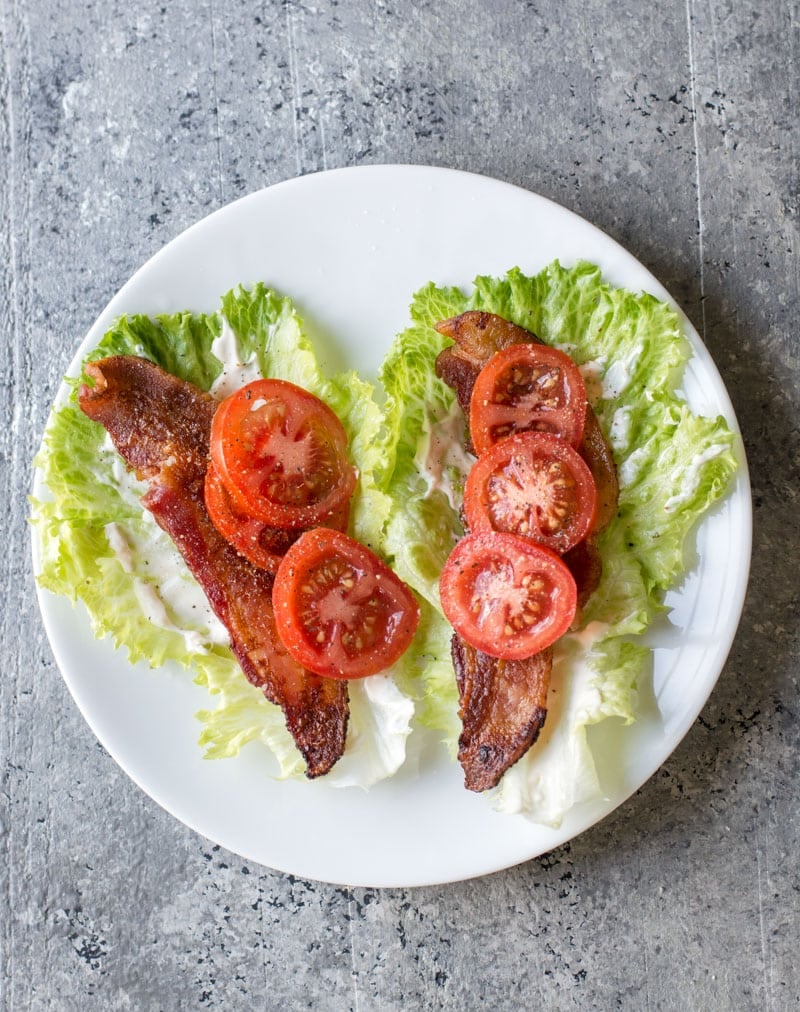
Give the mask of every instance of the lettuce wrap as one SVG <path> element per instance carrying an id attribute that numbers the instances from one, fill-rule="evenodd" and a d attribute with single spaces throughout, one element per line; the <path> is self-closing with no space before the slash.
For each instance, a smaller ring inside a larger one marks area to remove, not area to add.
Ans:
<path id="1" fill-rule="evenodd" d="M 394 341 L 379 376 L 387 394 L 385 409 L 391 454 L 379 474 L 380 486 L 392 502 L 383 543 L 396 571 L 424 600 L 423 632 L 411 647 L 418 659 L 417 718 L 440 733 L 454 755 L 459 731 L 457 691 L 449 655 L 451 631 L 438 599 L 438 575 L 463 529 L 457 512 L 471 460 L 462 450 L 466 424 L 452 390 L 435 376 L 435 356 L 451 342 L 433 328 L 438 321 L 473 309 L 498 314 L 572 356 L 584 375 L 589 399 L 614 453 L 621 485 L 618 515 L 598 541 L 604 567 L 601 583 L 584 610 L 581 630 L 562 638 L 556 646 L 547 721 L 538 741 L 504 776 L 492 799 L 499 810 L 522 813 L 556 826 L 572 804 L 598 797 L 601 791 L 586 733 L 588 726 L 613 716 L 629 724 L 636 716 L 637 686 L 651 665 L 651 652 L 641 637 L 664 608 L 664 592 L 678 582 L 685 569 L 684 542 L 702 514 L 724 493 L 736 468 L 732 435 L 723 418 L 696 418 L 678 392 L 682 370 L 691 354 L 677 311 L 652 296 L 615 289 L 604 283 L 598 268 L 585 262 L 568 269 L 555 262 L 531 278 L 515 268 L 502 278 L 478 277 L 470 294 L 429 284 L 413 297 L 410 326 Z"/>
<path id="2" fill-rule="evenodd" d="M 102 429 L 79 411 L 76 396 L 77 380 L 68 403 L 52 415 L 37 462 L 51 498 L 33 503 L 33 518 L 42 548 L 38 581 L 43 588 L 85 603 L 95 636 L 111 636 L 116 646 L 126 648 L 131 662 L 144 661 L 154 668 L 172 660 L 193 672 L 197 682 L 207 687 L 215 706 L 197 713 L 202 726 L 199 741 L 207 758 L 234 757 L 248 741 L 261 741 L 276 755 L 282 777 L 303 775 L 304 763 L 284 725 L 283 713 L 246 680 L 227 645 L 227 636 L 172 542 L 139 503 L 144 487 L 128 472 Z M 383 457 L 384 428 L 372 387 L 352 371 L 326 379 L 291 301 L 259 284 L 249 291 L 240 288 L 224 295 L 218 313 L 204 315 L 132 316 L 119 319 L 88 358 L 89 362 L 112 354 L 138 354 L 219 397 L 261 374 L 290 381 L 321 397 L 336 413 L 347 431 L 351 459 L 360 475 L 351 510 L 350 534 L 377 550 L 390 504 L 373 477 Z M 367 786 L 394 773 L 403 761 L 414 705 L 389 672 L 351 683 L 347 751 L 326 778 L 331 784 Z"/>

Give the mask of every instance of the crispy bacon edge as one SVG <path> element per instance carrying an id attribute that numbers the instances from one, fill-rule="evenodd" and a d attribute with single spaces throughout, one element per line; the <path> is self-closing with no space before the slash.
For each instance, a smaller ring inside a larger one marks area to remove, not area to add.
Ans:
<path id="1" fill-rule="evenodd" d="M 271 597 L 273 576 L 246 561 L 217 531 L 206 512 L 203 490 L 209 455 L 209 435 L 216 402 L 196 386 L 170 374 L 148 360 L 134 356 L 113 356 L 86 365 L 85 373 L 95 385 L 82 384 L 78 396 L 79 407 L 89 417 L 105 427 L 122 458 L 148 486 L 142 502 L 173 541 L 230 635 L 232 649 L 246 678 L 284 711 L 287 727 L 306 763 L 306 775 L 312 779 L 328 772 L 344 752 L 349 712 L 347 682 L 319 677 L 303 669 L 287 653 L 277 634 Z"/>
<path id="2" fill-rule="evenodd" d="M 502 660 L 483 654 L 454 633 L 451 643 L 451 654 L 455 670 L 460 702 L 459 715 L 462 721 L 458 757 L 464 771 L 466 789 L 480 793 L 496 786 L 505 771 L 515 764 L 534 744 L 545 722 L 553 652 L 549 648 L 523 661 Z"/>
<path id="3" fill-rule="evenodd" d="M 526 660 L 513 662 L 491 657 L 466 644 L 457 633 L 453 635 L 451 651 L 459 694 L 459 714 L 462 724 L 458 753 L 467 789 L 480 792 L 496 786 L 506 770 L 512 767 L 534 744 L 546 719 L 548 690 L 552 668 L 552 647 Z M 471 311 L 437 323 L 436 330 L 455 342 L 437 356 L 435 373 L 452 388 L 465 415 L 469 417 L 470 398 L 478 373 L 495 353 L 514 344 L 529 342 L 542 343 L 533 333 L 492 313 Z M 598 493 L 598 507 L 593 535 L 563 556 L 578 585 L 578 607 L 582 609 L 601 581 L 602 565 L 595 538 L 611 521 L 617 512 L 619 488 L 614 457 L 591 407 L 587 406 L 585 429 L 579 450 L 594 477 Z"/>

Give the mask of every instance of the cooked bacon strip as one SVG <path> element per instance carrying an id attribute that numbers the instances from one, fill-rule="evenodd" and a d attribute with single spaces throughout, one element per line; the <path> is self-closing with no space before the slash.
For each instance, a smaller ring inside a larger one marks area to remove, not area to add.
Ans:
<path id="1" fill-rule="evenodd" d="M 440 372 L 440 368 L 447 370 L 454 368 L 451 364 L 454 359 L 467 364 L 478 371 L 499 351 L 516 344 L 534 341 L 541 343 L 532 333 L 494 314 L 477 311 L 468 311 L 456 317 L 441 321 L 435 326 L 438 332 L 453 339 L 454 345 L 444 350 L 438 358 L 436 366 L 437 374 L 449 382 Z M 466 397 L 466 411 L 469 406 L 469 397 Z"/>
<path id="2" fill-rule="evenodd" d="M 347 682 L 317 677 L 299 666 L 287 653 L 276 632 L 271 596 L 273 576 L 249 564 L 217 531 L 206 512 L 203 489 L 209 454 L 209 434 L 216 403 L 209 395 L 146 360 L 131 356 L 115 356 L 87 365 L 86 372 L 96 385 L 80 387 L 79 404 L 86 415 L 104 426 L 121 456 L 149 486 L 142 502 L 174 542 L 231 636 L 231 647 L 247 679 L 262 690 L 268 699 L 282 708 L 288 728 L 307 764 L 307 777 L 313 778 L 328 772 L 344 751 L 349 710 Z"/>
<path id="3" fill-rule="evenodd" d="M 504 772 L 520 759 L 534 743 L 545 721 L 553 653 L 551 648 L 523 661 L 508 661 L 490 657 L 468 645 L 456 633 L 451 649 L 459 692 L 462 733 L 459 740 L 459 760 L 465 773 L 465 787 L 478 792 L 496 786 Z M 478 373 L 494 354 L 516 343 L 542 342 L 532 333 L 496 315 L 478 311 L 471 311 L 438 323 L 435 329 L 456 342 L 438 354 L 435 373 L 453 388 L 462 410 L 468 418 L 471 396 Z M 592 408 L 587 407 L 586 425 L 579 451 L 588 464 L 597 485 L 598 505 L 595 534 L 604 529 L 616 513 L 619 487 L 613 457 Z M 599 584 L 602 568 L 597 544 L 591 537 L 563 557 L 578 583 L 579 607 L 583 607 Z"/>
<path id="4" fill-rule="evenodd" d="M 583 436 L 578 451 L 588 465 L 594 479 L 597 491 L 597 513 L 594 524 L 593 537 L 597 535 L 607 528 L 616 515 L 618 509 L 619 487 L 617 472 L 612 451 L 600 427 L 597 417 L 591 407 L 587 405 L 587 411 Z"/>
<path id="5" fill-rule="evenodd" d="M 563 559 L 575 580 L 578 592 L 577 609 L 583 609 L 591 596 L 599 585 L 602 574 L 602 560 L 595 538 L 589 537 L 580 542 L 563 555 Z"/>
<path id="6" fill-rule="evenodd" d="M 547 711 L 547 696 L 552 664 L 552 647 L 523 661 L 502 660 L 483 654 L 454 634 L 451 649 L 460 699 L 459 715 L 462 721 L 462 730 L 459 740 L 458 757 L 464 771 L 466 789 L 479 792 L 495 787 L 505 771 L 517 762 L 535 742 L 544 723 Z"/>

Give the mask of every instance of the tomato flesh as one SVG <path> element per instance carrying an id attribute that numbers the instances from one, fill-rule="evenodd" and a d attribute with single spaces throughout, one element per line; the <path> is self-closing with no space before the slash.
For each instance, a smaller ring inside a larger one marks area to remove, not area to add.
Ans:
<path id="1" fill-rule="evenodd" d="M 419 622 L 419 607 L 409 588 L 379 559 L 367 548 L 341 532 L 321 528 L 304 533 L 289 550 L 278 568 L 273 591 L 273 601 L 278 632 L 287 650 L 303 667 L 322 676 L 338 678 L 358 678 L 377 673 L 392 665 L 409 646 Z"/>
<path id="2" fill-rule="evenodd" d="M 299 533 L 272 527 L 242 511 L 229 494 L 212 462 L 207 470 L 204 490 L 206 507 L 213 524 L 226 540 L 254 565 L 272 572 L 276 572 L 281 559 Z"/>
<path id="3" fill-rule="evenodd" d="M 443 569 L 440 581 L 441 603 L 446 616 L 458 634 L 470 645 L 490 656 L 512 660 L 521 660 L 540 652 L 567 632 L 574 619 L 577 602 L 577 588 L 570 571 L 558 555 L 526 538 L 507 533 L 490 532 L 466 535 L 455 547 Z"/>
<path id="4" fill-rule="evenodd" d="M 205 477 L 204 495 L 206 507 L 212 522 L 219 532 L 237 551 L 255 566 L 275 573 L 281 560 L 290 546 L 297 540 L 302 531 L 273 527 L 243 511 L 229 493 L 214 466 L 210 463 Z M 320 525 L 343 531 L 347 529 L 349 518 L 349 504 L 347 503 L 330 516 L 321 519 Z"/>
<path id="5" fill-rule="evenodd" d="M 528 342 L 510 346 L 494 354 L 477 376 L 470 399 L 469 425 L 472 441 L 479 456 L 500 440 L 519 432 L 532 430 L 547 432 L 560 436 L 573 446 L 579 445 L 584 428 L 587 405 L 585 386 L 578 367 L 566 354 L 552 347 Z"/>
<path id="6" fill-rule="evenodd" d="M 308 528 L 342 507 L 352 495 L 356 480 L 355 472 L 347 460 L 347 436 L 339 419 L 321 400 L 291 383 L 273 379 L 262 379 L 250 383 L 224 400 L 215 413 L 211 434 L 211 458 L 222 481 L 242 512 L 276 527 L 295 529 Z"/>
<path id="7" fill-rule="evenodd" d="M 554 435 L 531 431 L 513 435 L 497 443 L 481 455 L 469 473 L 465 486 L 464 509 L 467 525 L 471 531 L 495 530 L 529 537 L 560 554 L 567 552 L 585 537 L 591 528 L 597 505 L 597 493 L 591 472 L 577 451 L 562 439 Z"/>

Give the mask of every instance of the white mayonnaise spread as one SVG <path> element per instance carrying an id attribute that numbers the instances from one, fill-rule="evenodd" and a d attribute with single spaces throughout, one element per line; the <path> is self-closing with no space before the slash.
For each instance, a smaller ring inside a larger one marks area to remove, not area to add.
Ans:
<path id="1" fill-rule="evenodd" d="M 631 416 L 631 409 L 627 407 L 623 407 L 616 410 L 613 416 L 610 428 L 610 440 L 614 449 L 624 449 L 628 444 L 630 438 Z"/>
<path id="2" fill-rule="evenodd" d="M 105 526 L 106 536 L 117 560 L 125 571 L 133 576 L 135 593 L 145 615 L 153 624 L 166 630 L 179 632 L 185 639 L 187 650 L 205 653 L 209 644 L 227 645 L 229 641 L 228 632 L 213 612 L 202 589 L 188 571 L 183 561 L 166 535 L 151 518 L 149 512 L 143 511 L 143 533 L 135 533 L 132 527 L 113 522 Z"/>
<path id="3" fill-rule="evenodd" d="M 578 366 L 580 372 L 583 379 L 586 390 L 587 399 L 590 405 L 594 407 L 604 397 L 603 386 L 603 376 L 606 370 L 606 364 L 604 360 L 592 360 Z"/>
<path id="4" fill-rule="evenodd" d="M 102 464 L 99 475 L 104 484 L 108 484 L 107 475 L 110 470 L 113 481 L 124 501 L 128 504 L 135 504 L 140 505 L 140 500 L 146 489 L 146 485 L 137 479 L 133 471 L 126 464 L 117 451 L 108 433 L 106 433 L 100 451 Z"/>
<path id="5" fill-rule="evenodd" d="M 627 358 L 616 358 L 607 369 L 603 377 L 603 397 L 608 401 L 612 401 L 619 397 L 631 381 L 632 374 L 639 357 L 639 352 L 635 348 Z"/>
<path id="6" fill-rule="evenodd" d="M 463 495 L 463 484 L 474 462 L 474 458 L 464 450 L 466 431 L 463 413 L 458 403 L 454 402 L 447 414 L 441 419 L 426 417 L 423 434 L 420 440 L 414 462 L 427 485 L 426 498 L 436 491 L 442 492 L 454 510 L 458 511 Z"/>
<path id="7" fill-rule="evenodd" d="M 121 566 L 126 573 L 133 573 L 135 562 L 133 553 L 121 526 L 115 522 L 110 522 L 105 527 L 105 533 L 110 546 Z"/>
<path id="8" fill-rule="evenodd" d="M 594 406 L 601 400 L 612 400 L 618 398 L 628 386 L 631 381 L 635 367 L 639 357 L 639 349 L 633 349 L 629 357 L 616 359 L 609 365 L 604 358 L 589 361 L 579 366 L 579 370 L 583 378 L 589 403 Z"/>
<path id="9" fill-rule="evenodd" d="M 134 590 L 145 617 L 154 625 L 165 630 L 177 632 L 183 637 L 188 651 L 196 653 L 207 653 L 208 637 L 204 636 L 201 632 L 180 627 L 172 622 L 162 597 L 156 587 L 136 578 L 134 582 Z M 227 636 L 223 643 L 228 643 Z"/>
<path id="10" fill-rule="evenodd" d="M 621 487 L 625 487 L 631 485 L 637 478 L 647 457 L 647 451 L 643 448 L 637 448 L 620 465 L 618 471 L 618 475 Z"/>
<path id="11" fill-rule="evenodd" d="M 700 472 L 703 464 L 726 452 L 729 447 L 719 444 L 713 444 L 701 453 L 694 456 L 688 466 L 682 471 L 674 472 L 671 478 L 676 479 L 681 479 L 681 484 L 678 492 L 666 500 L 664 504 L 664 511 L 670 512 L 690 501 L 697 489 L 700 479 Z"/>
<path id="12" fill-rule="evenodd" d="M 236 336 L 227 320 L 223 315 L 220 335 L 212 342 L 211 352 L 222 364 L 222 371 L 212 386 L 210 392 L 216 399 L 221 400 L 250 382 L 262 378 L 256 354 L 251 355 L 245 362 L 242 358 Z"/>
<path id="13" fill-rule="evenodd" d="M 110 470 L 121 497 L 126 504 L 142 510 L 142 533 L 137 533 L 133 525 L 113 522 L 106 525 L 105 534 L 117 560 L 125 571 L 134 577 L 135 592 L 144 613 L 153 624 L 167 630 L 180 632 L 184 637 L 188 651 L 204 652 L 209 644 L 228 644 L 229 638 L 225 628 L 213 612 L 203 591 L 191 575 L 168 536 L 159 528 L 148 511 L 141 507 L 141 497 L 147 488 L 125 464 L 107 434 L 100 453 L 110 455 Z"/>

